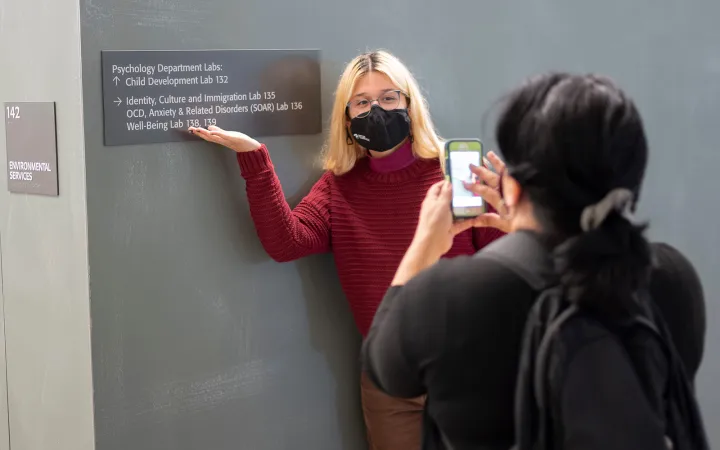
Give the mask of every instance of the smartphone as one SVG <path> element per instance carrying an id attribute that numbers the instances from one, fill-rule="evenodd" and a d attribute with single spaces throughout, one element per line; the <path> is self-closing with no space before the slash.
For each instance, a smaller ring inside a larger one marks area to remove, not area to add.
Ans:
<path id="1" fill-rule="evenodd" d="M 476 181 L 476 176 L 470 169 L 470 164 L 481 167 L 483 156 L 483 143 L 478 139 L 450 139 L 445 144 L 445 178 L 452 183 L 452 199 L 451 208 L 453 216 L 456 220 L 474 218 L 485 212 L 485 203 L 482 197 L 476 195 L 465 188 L 464 182 L 472 183 Z"/>

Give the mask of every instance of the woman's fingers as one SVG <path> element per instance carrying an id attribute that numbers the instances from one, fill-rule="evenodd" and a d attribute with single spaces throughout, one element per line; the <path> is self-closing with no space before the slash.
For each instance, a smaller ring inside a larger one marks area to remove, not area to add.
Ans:
<path id="1" fill-rule="evenodd" d="M 505 232 L 509 232 L 509 222 L 496 213 L 484 213 L 474 218 L 455 222 L 453 224 L 451 230 L 452 235 L 454 236 L 461 233 L 466 230 L 472 228 L 494 228 Z"/>
<path id="2" fill-rule="evenodd" d="M 494 189 L 499 188 L 500 176 L 499 174 L 505 170 L 505 165 L 494 152 L 489 152 L 486 157 L 483 158 L 483 166 L 479 166 L 471 165 L 470 168 L 473 173 L 486 185 Z"/>
<path id="3" fill-rule="evenodd" d="M 484 213 L 477 217 L 472 220 L 472 226 L 480 228 L 480 227 L 484 227 L 495 228 L 507 232 L 509 223 L 499 215 L 496 213 Z"/>
<path id="4" fill-rule="evenodd" d="M 455 236 L 471 228 L 476 226 L 475 223 L 475 219 L 471 219 L 467 220 L 463 220 L 454 222 L 451 227 L 451 235 Z"/>
<path id="5" fill-rule="evenodd" d="M 210 135 L 209 131 L 204 129 L 205 128 L 197 127 L 191 127 L 187 130 L 191 133 L 203 139 L 207 140 L 211 136 Z"/>
<path id="6" fill-rule="evenodd" d="M 432 185 L 429 189 L 426 195 L 427 200 L 428 199 L 434 199 L 440 196 L 443 186 L 446 182 L 443 180 Z"/>
<path id="7" fill-rule="evenodd" d="M 452 200 L 452 186 L 450 182 L 446 181 L 441 182 L 439 198 L 449 204 Z"/>
<path id="8" fill-rule="evenodd" d="M 224 131 L 209 131 L 209 133 L 211 137 L 215 138 L 215 142 L 216 142 L 229 147 L 231 143 L 231 137 Z"/>
<path id="9" fill-rule="evenodd" d="M 257 141 L 242 133 L 234 131 L 227 131 L 215 126 L 210 126 L 208 130 L 201 127 L 190 127 L 189 131 L 209 142 L 215 143 L 231 149 L 236 152 L 249 152 L 261 148 L 261 144 Z"/>
<path id="10" fill-rule="evenodd" d="M 465 184 L 466 189 L 475 194 L 480 196 L 496 210 L 501 214 L 505 215 L 505 206 L 498 190 L 486 185 L 478 183 L 472 184 Z"/>
<path id="11" fill-rule="evenodd" d="M 498 173 L 504 172 L 505 168 L 506 168 L 505 164 L 494 152 L 490 151 L 487 155 L 486 161 L 488 159 L 497 174 Z"/>
<path id="12" fill-rule="evenodd" d="M 234 132 L 230 132 L 222 129 L 216 126 L 209 126 L 208 129 L 209 134 L 219 137 L 228 142 L 231 138 L 235 137 L 233 135 Z"/>
<path id="13" fill-rule="evenodd" d="M 214 136 L 207 130 L 203 128 L 192 128 L 194 129 L 190 129 L 191 133 L 207 141 L 214 142 L 217 138 Z"/>
<path id="14" fill-rule="evenodd" d="M 492 188 L 497 189 L 499 185 L 499 175 L 484 167 L 471 165 L 470 168 L 472 172 L 476 175 L 487 185 Z"/>
<path id="15" fill-rule="evenodd" d="M 209 142 L 215 143 L 217 144 L 226 146 L 227 144 L 226 140 L 223 135 L 216 132 L 210 131 L 205 129 L 201 127 L 190 127 L 189 131 L 199 137 Z"/>

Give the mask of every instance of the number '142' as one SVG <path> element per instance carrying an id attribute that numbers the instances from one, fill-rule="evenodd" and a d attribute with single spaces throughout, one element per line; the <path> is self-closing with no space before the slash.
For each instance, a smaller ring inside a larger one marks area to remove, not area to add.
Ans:
<path id="1" fill-rule="evenodd" d="M 7 118 L 10 119 L 19 119 L 20 117 L 20 110 L 19 106 L 7 106 L 6 108 Z"/>

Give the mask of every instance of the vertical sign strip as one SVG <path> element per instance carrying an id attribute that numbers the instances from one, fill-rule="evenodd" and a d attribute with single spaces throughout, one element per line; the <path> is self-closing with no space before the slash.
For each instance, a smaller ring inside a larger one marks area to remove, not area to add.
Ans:
<path id="1" fill-rule="evenodd" d="M 55 102 L 10 102 L 4 104 L 3 111 L 5 119 L 6 136 L 8 189 L 10 192 L 51 196 L 58 196 L 57 148 Z"/>

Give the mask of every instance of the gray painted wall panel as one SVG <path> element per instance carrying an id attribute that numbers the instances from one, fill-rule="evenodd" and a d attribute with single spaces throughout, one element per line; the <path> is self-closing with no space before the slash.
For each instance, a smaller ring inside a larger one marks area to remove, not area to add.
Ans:
<path id="1" fill-rule="evenodd" d="M 713 125 L 720 115 L 720 30 L 716 25 L 720 4 L 707 0 L 685 5 L 676 2 L 639 0 L 629 3 L 616 0 L 594 4 L 564 0 L 544 0 L 518 7 L 509 3 L 462 0 L 440 2 L 400 0 L 353 3 L 323 0 L 312 7 L 303 2 L 82 0 L 81 5 L 88 189 L 88 210 L 96 413 L 99 449 L 203 448 L 214 449 L 363 449 L 357 390 L 357 336 L 337 283 L 331 257 L 321 256 L 281 266 L 268 260 L 256 238 L 236 163 L 228 152 L 199 143 L 109 148 L 102 147 L 100 50 L 236 48 L 321 48 L 324 116 L 328 115 L 334 87 L 343 64 L 361 50 L 386 47 L 410 64 L 426 91 L 437 124 L 444 137 L 479 135 L 490 142 L 490 129 L 481 125 L 493 101 L 527 75 L 550 68 L 602 72 L 614 77 L 636 98 L 644 114 L 652 146 L 652 158 L 641 213 L 653 220 L 652 236 L 673 243 L 689 255 L 702 275 L 708 300 L 708 347 L 698 385 L 713 442 L 720 445 L 720 393 L 709 384 L 720 372 L 720 330 L 718 324 L 717 234 L 710 231 L 715 174 L 720 161 Z M 320 175 L 313 164 L 323 140 L 319 136 L 266 139 L 286 194 L 294 205 Z"/>

